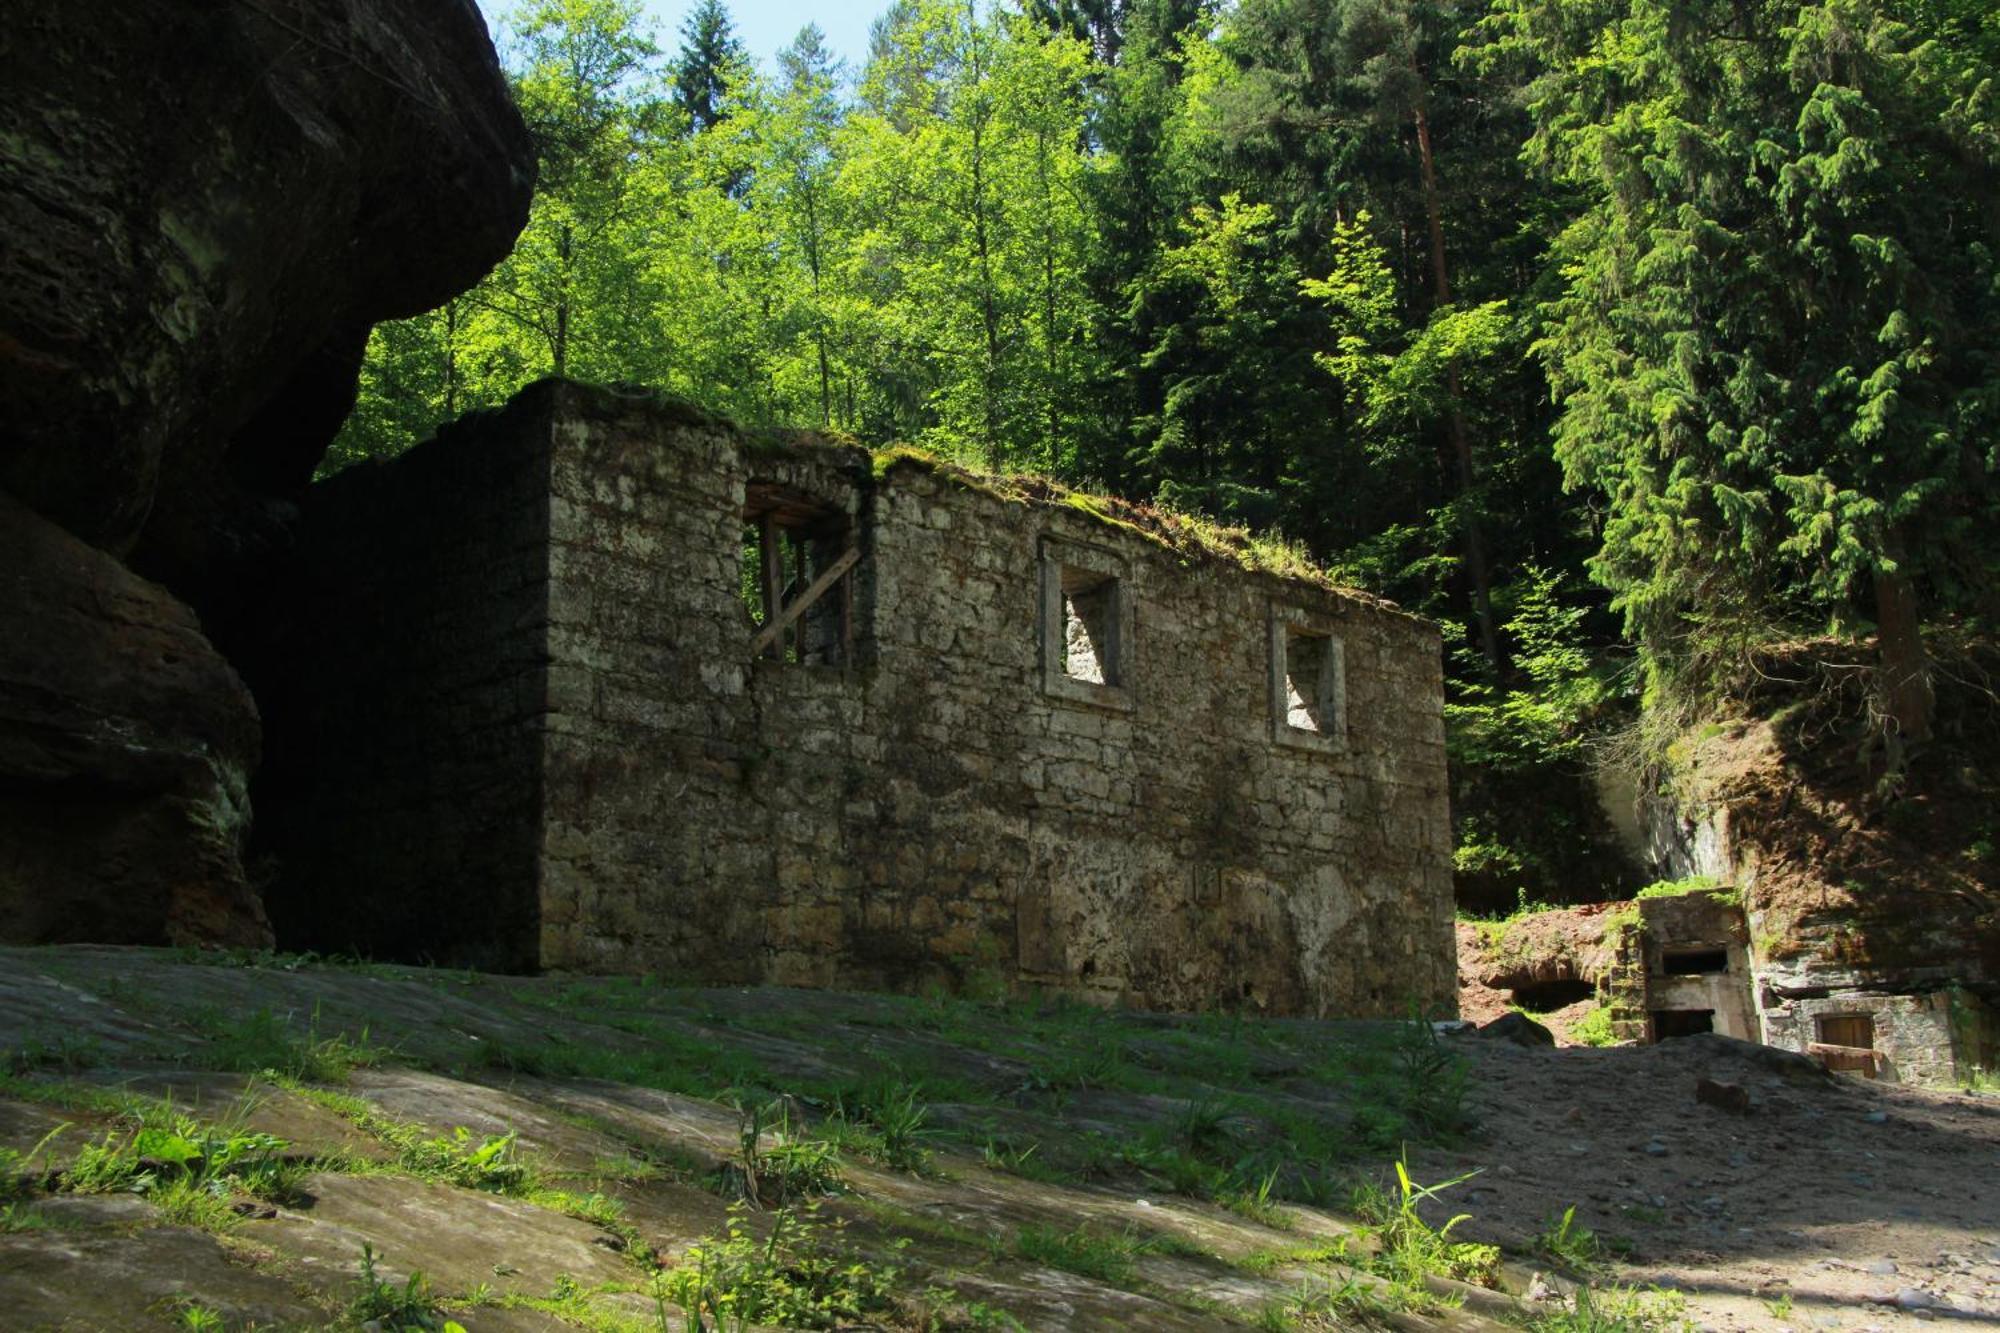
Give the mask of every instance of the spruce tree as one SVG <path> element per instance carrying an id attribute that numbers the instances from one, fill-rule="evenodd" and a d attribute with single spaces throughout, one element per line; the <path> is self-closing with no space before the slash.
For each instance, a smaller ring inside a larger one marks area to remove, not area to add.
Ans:
<path id="1" fill-rule="evenodd" d="M 1976 30 L 1908 23 L 1949 7 L 1903 0 L 1505 0 L 1489 27 L 1488 55 L 1524 52 L 1537 63 L 1535 159 L 1552 175 L 1587 192 L 1589 202 L 1556 246 L 1564 288 L 1546 305 L 1543 350 L 1561 411 L 1555 445 L 1571 486 L 1602 493 L 1606 516 L 1595 568 L 1660 680 L 1706 682 L 1750 643 L 1875 624 L 1884 731 L 1903 740 L 1927 735 L 1931 710 L 1920 622 L 1944 613 L 1991 609 L 2000 556 L 2000 500 L 1993 443 L 2000 422 L 2000 127 L 1991 68 Z"/>
<path id="2" fill-rule="evenodd" d="M 682 43 L 673 65 L 672 76 L 676 102 L 686 115 L 691 133 L 714 126 L 725 116 L 724 101 L 730 82 L 748 62 L 747 53 L 735 34 L 732 21 L 723 0 L 702 0 L 684 21 L 681 29 Z"/>

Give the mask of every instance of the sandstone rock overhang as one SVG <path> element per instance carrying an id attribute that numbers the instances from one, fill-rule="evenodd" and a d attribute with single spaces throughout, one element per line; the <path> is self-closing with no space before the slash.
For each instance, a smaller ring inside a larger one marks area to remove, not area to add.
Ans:
<path id="1" fill-rule="evenodd" d="M 655 973 L 672 978 L 903 989 L 940 981 L 1047 987 L 1150 1008 L 1245 1006 L 1283 1013 L 1386 1014 L 1452 1002 L 1454 966 L 1439 637 L 1429 624 L 1359 594 L 1247 567 L 1244 553 L 1123 505 L 961 472 L 920 457 L 748 431 L 658 396 L 547 381 L 502 410 L 465 419 L 392 463 L 360 466 L 319 485 L 307 506 L 300 590 L 255 683 L 271 718 L 268 847 L 281 868 L 269 902 L 283 942 L 505 968 Z"/>
<path id="2" fill-rule="evenodd" d="M 384 0 L 68 0 L 11 9 L 0 29 L 0 940 L 266 944 L 272 939 L 239 853 L 251 816 L 244 792 L 259 749 L 259 713 L 223 652 L 232 621 L 261 617 L 255 574 L 284 543 L 291 508 L 352 404 L 363 346 L 374 321 L 420 312 L 465 289 L 505 255 L 526 219 L 535 174 L 535 152 L 472 0 L 397 4 Z"/>

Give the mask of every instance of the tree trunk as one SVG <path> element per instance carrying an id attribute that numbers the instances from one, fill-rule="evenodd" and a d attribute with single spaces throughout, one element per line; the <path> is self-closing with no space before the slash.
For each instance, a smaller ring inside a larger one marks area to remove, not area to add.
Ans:
<path id="1" fill-rule="evenodd" d="M 1900 567 L 1893 573 L 1877 569 L 1874 578 L 1878 640 L 1878 693 L 1884 712 L 1896 738 L 1906 745 L 1927 740 L 1931 734 L 1935 700 L 1920 625 L 1917 597 L 1909 576 L 1902 571 L 1901 543 L 1892 539 L 1889 553 Z"/>
<path id="2" fill-rule="evenodd" d="M 1461 506 L 1467 570 L 1471 580 L 1477 633 L 1484 653 L 1497 679 L 1504 677 L 1504 664 L 1499 647 L 1491 602 L 1490 579 L 1481 526 L 1469 500 L 1476 480 L 1468 429 L 1459 402 L 1461 380 L 1456 360 L 1448 366 L 1448 388 L 1452 403 L 1447 422 Z M 1421 92 L 1413 108 L 1427 218 L 1435 300 L 1439 308 L 1449 305 L 1452 299 L 1444 240 L 1440 201 L 1426 109 Z"/>

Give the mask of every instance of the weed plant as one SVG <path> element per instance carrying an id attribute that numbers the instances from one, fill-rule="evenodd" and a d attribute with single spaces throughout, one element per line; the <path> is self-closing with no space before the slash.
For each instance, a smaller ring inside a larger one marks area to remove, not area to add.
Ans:
<path id="1" fill-rule="evenodd" d="M 893 1263 L 872 1264 L 842 1243 L 840 1223 L 822 1222 L 816 1201 L 774 1213 L 769 1234 L 761 1240 L 751 1231 L 741 1205 L 732 1208 L 725 1234 L 691 1247 L 679 1265 L 659 1275 L 653 1289 L 664 1329 L 669 1305 L 681 1312 L 686 1333 L 739 1333 L 757 1324 L 799 1329 L 824 1329 L 876 1324 L 895 1308 L 899 1270 Z"/>
<path id="2" fill-rule="evenodd" d="M 1381 1246 L 1367 1266 L 1388 1281 L 1414 1304 L 1421 1305 L 1427 1279 L 1437 1276 L 1484 1285 L 1492 1283 L 1500 1257 L 1495 1246 L 1452 1241 L 1451 1232 L 1471 1215 L 1457 1214 L 1435 1229 L 1423 1220 L 1418 1208 L 1477 1174 L 1472 1172 L 1434 1185 L 1419 1185 L 1409 1174 L 1405 1160 L 1395 1162 L 1396 1189 L 1393 1194 L 1365 1181 L 1356 1188 L 1352 1209 L 1370 1228 Z"/>
<path id="3" fill-rule="evenodd" d="M 1606 1288 L 1579 1288 L 1572 1302 L 1540 1311 L 1531 1318 L 1527 1326 L 1530 1333 L 1665 1333 L 1686 1328 L 1685 1301 L 1678 1293 L 1614 1286 Z"/>
<path id="4" fill-rule="evenodd" d="M 1559 1217 L 1551 1218 L 1537 1237 L 1536 1247 L 1540 1252 L 1576 1273 L 1588 1273 L 1596 1267 L 1603 1254 L 1603 1246 L 1593 1231 L 1575 1222 L 1575 1207 L 1570 1205 Z"/>
<path id="5" fill-rule="evenodd" d="M 101 1142 L 85 1145 L 60 1180 L 62 1191 L 81 1194 L 133 1192 L 149 1199 L 168 1221 L 215 1230 L 225 1229 L 236 1220 L 229 1203 L 236 1194 L 285 1202 L 296 1197 L 305 1166 L 281 1156 L 288 1143 L 268 1134 L 233 1131 L 207 1125 L 188 1115 L 174 1115 L 167 1124 L 147 1124 L 129 1132 L 110 1130 Z"/>
<path id="6" fill-rule="evenodd" d="M 722 1167 L 722 1189 L 754 1207 L 779 1206 L 802 1198 L 829 1193 L 841 1187 L 839 1151 L 833 1142 L 793 1133 L 791 1106 L 782 1098 L 765 1103 L 738 1104 L 739 1140 L 737 1155 Z"/>
<path id="7" fill-rule="evenodd" d="M 377 1255 L 371 1244 L 364 1243 L 355 1294 L 346 1311 L 348 1320 L 354 1324 L 374 1326 L 402 1333 L 465 1333 L 461 1326 L 445 1318 L 438 1308 L 426 1278 L 420 1271 L 412 1271 L 400 1288 L 380 1275 L 377 1265 Z"/>

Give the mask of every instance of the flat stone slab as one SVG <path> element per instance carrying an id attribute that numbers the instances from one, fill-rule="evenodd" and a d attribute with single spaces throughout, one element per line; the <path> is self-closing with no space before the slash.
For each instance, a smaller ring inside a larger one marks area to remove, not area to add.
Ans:
<path id="1" fill-rule="evenodd" d="M 483 1285 L 500 1295 L 549 1296 L 564 1275 L 584 1287 L 639 1285 L 645 1277 L 637 1265 L 605 1244 L 612 1239 L 600 1228 L 518 1200 L 401 1177 L 315 1174 L 302 1187 L 313 1201 L 305 1207 L 280 1208 L 274 1218 L 249 1221 L 236 1233 L 244 1239 L 293 1258 L 318 1287 L 343 1288 L 359 1270 L 364 1242 L 374 1246 L 379 1273 L 400 1283 L 414 1270 L 422 1271 L 439 1297 L 463 1296 Z"/>
<path id="2" fill-rule="evenodd" d="M 535 1100 L 502 1089 L 409 1069 L 356 1069 L 348 1091 L 369 1101 L 390 1117 L 422 1125 L 440 1136 L 462 1127 L 477 1139 L 515 1134 L 518 1149 L 544 1166 L 575 1177 L 597 1174 L 599 1164 L 630 1156 L 630 1146 L 612 1135 L 566 1120 Z"/>
<path id="3" fill-rule="evenodd" d="M 109 1124 L 100 1117 L 70 1112 L 36 1103 L 0 1099 L 0 1148 L 22 1155 L 15 1173 L 37 1175 L 66 1169 L 84 1145 L 100 1141 Z"/>
<path id="4" fill-rule="evenodd" d="M 128 1234 L 107 1234 L 58 1226 L 0 1235 L 0 1324 L 22 1333 L 183 1328 L 178 1311 L 191 1300 L 222 1316 L 230 1327 L 322 1328 L 332 1311 L 313 1303 L 283 1279 L 249 1266 L 204 1233 L 183 1227 L 152 1227 Z"/>
<path id="5" fill-rule="evenodd" d="M 613 1083 L 581 1080 L 517 1085 L 526 1093 L 572 1114 L 585 1116 L 611 1127 L 633 1144 L 672 1154 L 702 1170 L 712 1170 L 734 1157 L 739 1148 L 739 1121 L 735 1114 L 713 1103 L 658 1090 Z"/>

